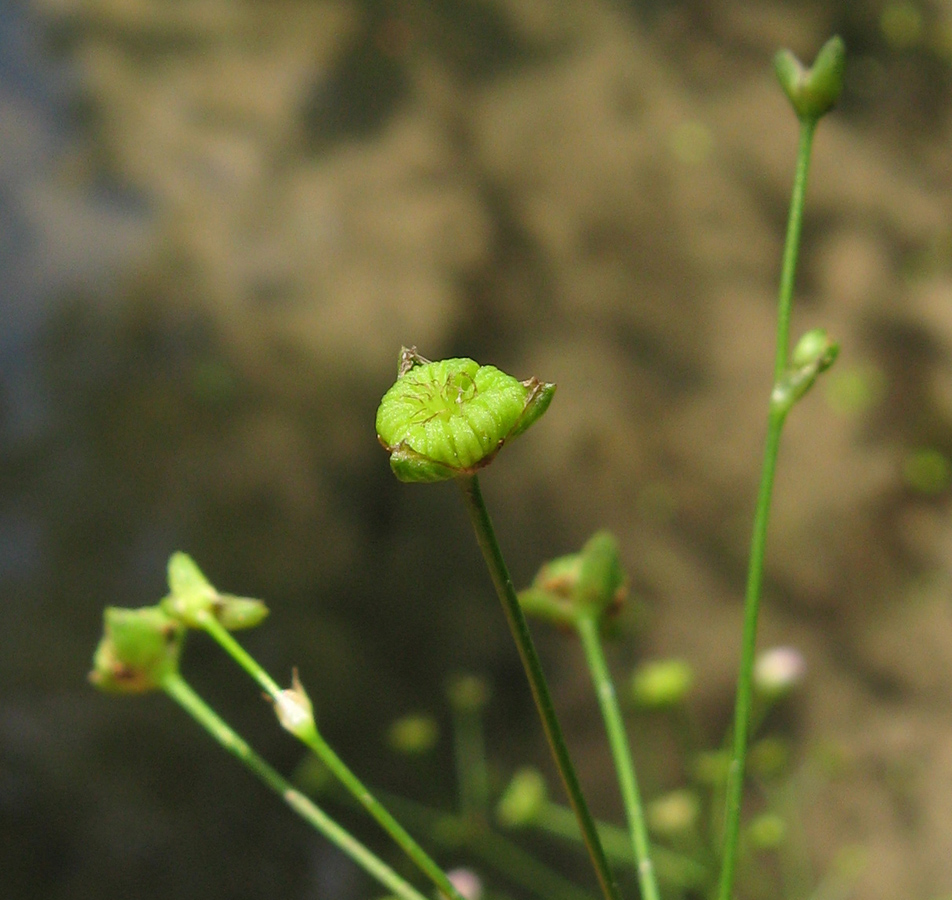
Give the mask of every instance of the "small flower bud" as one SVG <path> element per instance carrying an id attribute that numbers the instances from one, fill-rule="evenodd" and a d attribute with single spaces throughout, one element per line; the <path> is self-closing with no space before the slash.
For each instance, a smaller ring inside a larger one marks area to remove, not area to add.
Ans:
<path id="1" fill-rule="evenodd" d="M 203 629 L 209 617 L 215 618 L 227 630 L 237 630 L 257 626 L 268 614 L 268 609 L 261 600 L 219 593 L 211 584 L 193 560 L 185 553 L 177 552 L 170 557 L 168 565 L 168 580 L 170 593 L 162 602 L 163 609 L 188 627 L 196 629 Z"/>
<path id="2" fill-rule="evenodd" d="M 774 60 L 775 72 L 783 89 L 800 119 L 816 121 L 836 105 L 842 90 L 845 64 L 845 45 L 838 35 L 828 40 L 820 50 L 812 67 L 808 69 L 788 50 L 782 50 L 777 53 Z"/>
<path id="3" fill-rule="evenodd" d="M 624 597 L 626 589 L 626 579 L 619 560 L 617 540 L 607 531 L 600 531 L 591 537 L 581 551 L 581 565 L 579 571 L 578 582 L 574 592 L 574 600 L 579 607 L 599 615 L 611 607 L 620 605 Z"/>
<path id="4" fill-rule="evenodd" d="M 527 767 L 517 770 L 496 806 L 496 815 L 499 822 L 506 827 L 522 827 L 533 823 L 541 811 L 547 799 L 547 786 L 541 773 L 535 769 Z"/>
<path id="5" fill-rule="evenodd" d="M 447 680 L 446 687 L 446 694 L 450 704 L 456 713 L 476 713 L 482 710 L 490 700 L 491 694 L 491 687 L 485 678 L 472 674 L 458 673 Z"/>
<path id="6" fill-rule="evenodd" d="M 531 586 L 519 592 L 518 599 L 525 614 L 542 620 L 559 627 L 571 630 L 575 626 L 577 611 L 572 602 L 579 580 L 582 563 L 582 556 L 579 552 L 554 559 L 543 564 L 533 581 Z"/>
<path id="7" fill-rule="evenodd" d="M 316 727 L 313 711 L 313 706 L 300 681 L 296 668 L 292 676 L 292 687 L 281 691 L 274 699 L 275 712 L 281 726 L 295 736 L 303 740 L 316 735 Z"/>
<path id="8" fill-rule="evenodd" d="M 466 868 L 457 868 L 446 872 L 449 881 L 465 900 L 482 900 L 483 894 L 483 888 L 482 881 L 476 873 Z"/>
<path id="9" fill-rule="evenodd" d="M 829 369 L 837 358 L 839 351 L 839 345 L 828 337 L 827 333 L 822 329 L 813 329 L 802 336 L 791 355 L 791 365 L 774 387 L 771 397 L 771 403 L 774 409 L 784 415 L 810 390 L 819 375 Z"/>
<path id="10" fill-rule="evenodd" d="M 761 851 L 777 850 L 784 842 L 787 835 L 787 826 L 781 817 L 774 813 L 763 813 L 753 819 L 747 829 L 747 837 L 752 847 Z"/>
<path id="11" fill-rule="evenodd" d="M 694 676 L 692 668 L 686 661 L 679 659 L 667 659 L 644 663 L 635 670 L 631 682 L 631 693 L 636 705 L 648 709 L 662 709 L 676 706 L 685 700 L 693 686 Z"/>
<path id="12" fill-rule="evenodd" d="M 532 615 L 561 627 L 573 628 L 580 613 L 601 615 L 606 612 L 616 611 L 623 604 L 627 591 L 627 579 L 619 561 L 617 542 L 609 532 L 601 531 L 593 535 L 579 553 L 566 555 L 547 562 L 540 569 L 529 588 L 519 593 L 520 604 L 527 615 Z"/>
<path id="13" fill-rule="evenodd" d="M 782 646 L 768 649 L 759 654 L 754 663 L 753 678 L 754 687 L 762 695 L 770 699 L 777 699 L 791 692 L 802 682 L 806 672 L 806 663 L 801 653 L 795 648 Z"/>
<path id="14" fill-rule="evenodd" d="M 678 789 L 658 798 L 650 803 L 647 809 L 647 819 L 649 827 L 657 835 L 668 838 L 676 838 L 688 834 L 694 830 L 700 814 L 700 804 L 697 795 L 687 789 Z"/>
<path id="15" fill-rule="evenodd" d="M 473 360 L 462 358 L 431 362 L 406 349 L 402 350 L 397 382 L 384 395 L 377 412 L 376 428 L 379 441 L 390 454 L 391 467 L 398 479 L 408 482 L 434 482 L 471 474 L 491 461 L 506 442 L 521 434 L 545 412 L 554 394 L 555 386 L 533 379 L 521 382 L 491 366 L 481 366 Z"/>
<path id="16" fill-rule="evenodd" d="M 387 732 L 387 743 L 394 750 L 402 754 L 410 756 L 421 755 L 433 749 L 439 736 L 439 729 L 436 721 L 431 715 L 423 714 L 412 714 L 401 717 L 392 722 Z"/>
<path id="17" fill-rule="evenodd" d="M 184 633 L 184 627 L 158 607 L 131 609 L 109 607 L 104 610 L 104 634 L 95 652 L 93 667 L 88 679 L 102 691 L 121 693 L 142 693 L 160 688 L 167 677 L 177 673 Z"/>

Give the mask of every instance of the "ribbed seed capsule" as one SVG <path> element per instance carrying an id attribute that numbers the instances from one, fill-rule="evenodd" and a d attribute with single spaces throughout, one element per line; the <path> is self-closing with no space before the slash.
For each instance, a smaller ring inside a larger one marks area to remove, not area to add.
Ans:
<path id="1" fill-rule="evenodd" d="M 376 418 L 376 432 L 381 443 L 391 454 L 391 468 L 401 481 L 435 482 L 470 473 L 489 463 L 505 442 L 521 433 L 546 410 L 556 387 L 533 379 L 522 382 L 492 366 L 481 366 L 471 359 L 459 358 L 431 362 L 404 348 L 401 354 L 398 380 L 383 397 Z"/>

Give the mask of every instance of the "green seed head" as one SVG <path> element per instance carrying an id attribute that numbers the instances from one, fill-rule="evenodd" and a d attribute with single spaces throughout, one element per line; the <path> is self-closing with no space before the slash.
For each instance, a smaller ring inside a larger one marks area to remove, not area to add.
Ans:
<path id="1" fill-rule="evenodd" d="M 177 672 L 184 634 L 184 627 L 158 607 L 131 609 L 109 607 L 104 612 L 104 634 L 95 652 L 93 668 L 89 676 L 90 681 L 101 690 L 116 693 L 143 693 L 160 688 L 167 677 Z"/>
<path id="2" fill-rule="evenodd" d="M 451 359 L 430 363 L 411 350 L 403 349 L 396 383 L 384 395 L 377 413 L 376 430 L 381 444 L 391 453 L 391 468 L 401 481 L 435 482 L 469 474 L 489 463 L 506 442 L 525 431 L 548 408 L 556 386 L 533 379 L 521 382 L 491 366 L 482 366 L 470 359 Z"/>

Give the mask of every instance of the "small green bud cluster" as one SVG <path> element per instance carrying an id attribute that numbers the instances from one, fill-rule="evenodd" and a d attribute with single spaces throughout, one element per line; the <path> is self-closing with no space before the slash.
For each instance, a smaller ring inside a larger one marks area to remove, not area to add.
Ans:
<path id="1" fill-rule="evenodd" d="M 208 581 L 194 562 L 185 553 L 176 553 L 169 559 L 168 570 L 169 594 L 158 605 L 136 609 L 108 607 L 104 613 L 104 634 L 95 652 L 90 681 L 105 692 L 139 693 L 161 688 L 167 679 L 178 674 L 178 665 L 187 628 L 203 629 L 211 620 L 229 630 L 251 627 L 261 622 L 269 611 L 260 600 L 219 593 Z"/>
<path id="2" fill-rule="evenodd" d="M 835 106 L 842 91 L 845 65 L 845 46 L 840 36 L 834 36 L 821 48 L 812 67 L 807 68 L 788 50 L 781 50 L 775 55 L 774 64 L 778 80 L 801 121 L 816 121 Z"/>
<path id="3" fill-rule="evenodd" d="M 406 482 L 434 482 L 471 475 L 490 462 L 504 445 L 530 427 L 547 409 L 555 392 L 555 385 L 532 379 L 520 381 L 492 366 L 482 366 L 470 359 L 458 358 L 432 362 L 419 355 L 414 348 L 401 350 L 397 381 L 382 398 L 376 417 L 377 438 L 390 455 L 390 465 L 397 478 Z"/>
<path id="4" fill-rule="evenodd" d="M 594 534 L 579 552 L 554 559 L 542 565 L 530 587 L 519 593 L 520 604 L 525 612 L 562 627 L 572 628 L 581 614 L 599 618 L 620 608 L 627 595 L 627 580 L 619 559 L 617 541 L 610 532 L 601 531 Z"/>
<path id="5" fill-rule="evenodd" d="M 824 329 L 812 329 L 804 334 L 797 344 L 791 356 L 791 364 L 774 387 L 771 397 L 771 405 L 775 412 L 785 415 L 812 387 L 820 375 L 832 366 L 839 353 L 839 344 L 831 340 Z"/>
<path id="6" fill-rule="evenodd" d="M 169 595 L 162 600 L 162 607 L 171 615 L 190 628 L 203 629 L 211 617 L 228 630 L 238 630 L 257 626 L 268 614 L 268 609 L 261 600 L 219 593 L 210 583 L 193 560 L 185 553 L 177 552 L 170 557 L 168 568 Z"/>

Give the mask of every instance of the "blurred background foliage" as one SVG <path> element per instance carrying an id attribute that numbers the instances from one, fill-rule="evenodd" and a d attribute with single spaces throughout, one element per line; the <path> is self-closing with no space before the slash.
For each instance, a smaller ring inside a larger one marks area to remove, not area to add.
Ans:
<path id="1" fill-rule="evenodd" d="M 361 898 L 374 890 L 160 697 L 127 702 L 98 695 L 84 682 L 105 605 L 139 606 L 161 598 L 168 554 L 186 549 L 221 589 L 266 598 L 274 614 L 246 643 L 281 681 L 298 665 L 328 738 L 365 779 L 434 803 L 450 803 L 453 766 L 445 733 L 426 764 L 394 757 L 384 740 L 393 719 L 423 709 L 446 719 L 442 685 L 457 670 L 477 670 L 494 684 L 488 740 L 501 777 L 526 760 L 548 765 L 519 667 L 453 489 L 399 486 L 372 433 L 375 405 L 392 380 L 401 343 L 433 358 L 461 354 L 561 384 L 553 408 L 531 434 L 503 454 L 483 481 L 518 586 L 547 558 L 576 548 L 600 525 L 618 534 L 634 588 L 615 662 L 622 673 L 643 659 L 675 653 L 695 666 L 694 714 L 715 742 L 729 717 L 744 567 L 772 357 L 773 301 L 797 129 L 771 74 L 770 57 L 783 44 L 809 60 L 829 33 L 842 33 L 850 53 L 846 97 L 818 132 L 794 333 L 822 324 L 844 345 L 838 366 L 789 422 L 778 484 L 763 640 L 797 645 L 808 662 L 806 689 L 782 724 L 803 755 L 822 743 L 841 761 L 835 783 L 803 798 L 807 853 L 821 871 L 843 846 L 866 850 L 854 897 L 935 899 L 952 888 L 952 641 L 949 492 L 952 439 L 952 5 L 948 1 L 638 0 L 38 0 L 0 8 L 0 374 L 0 582 L 0 895 L 13 898 Z M 544 633 L 539 639 L 597 810 L 617 816 L 615 789 L 576 646 Z M 240 676 L 203 641 L 191 641 L 184 671 L 278 766 L 291 771 L 300 755 Z M 650 740 L 640 745 L 649 797 L 676 785 L 678 770 Z"/>

